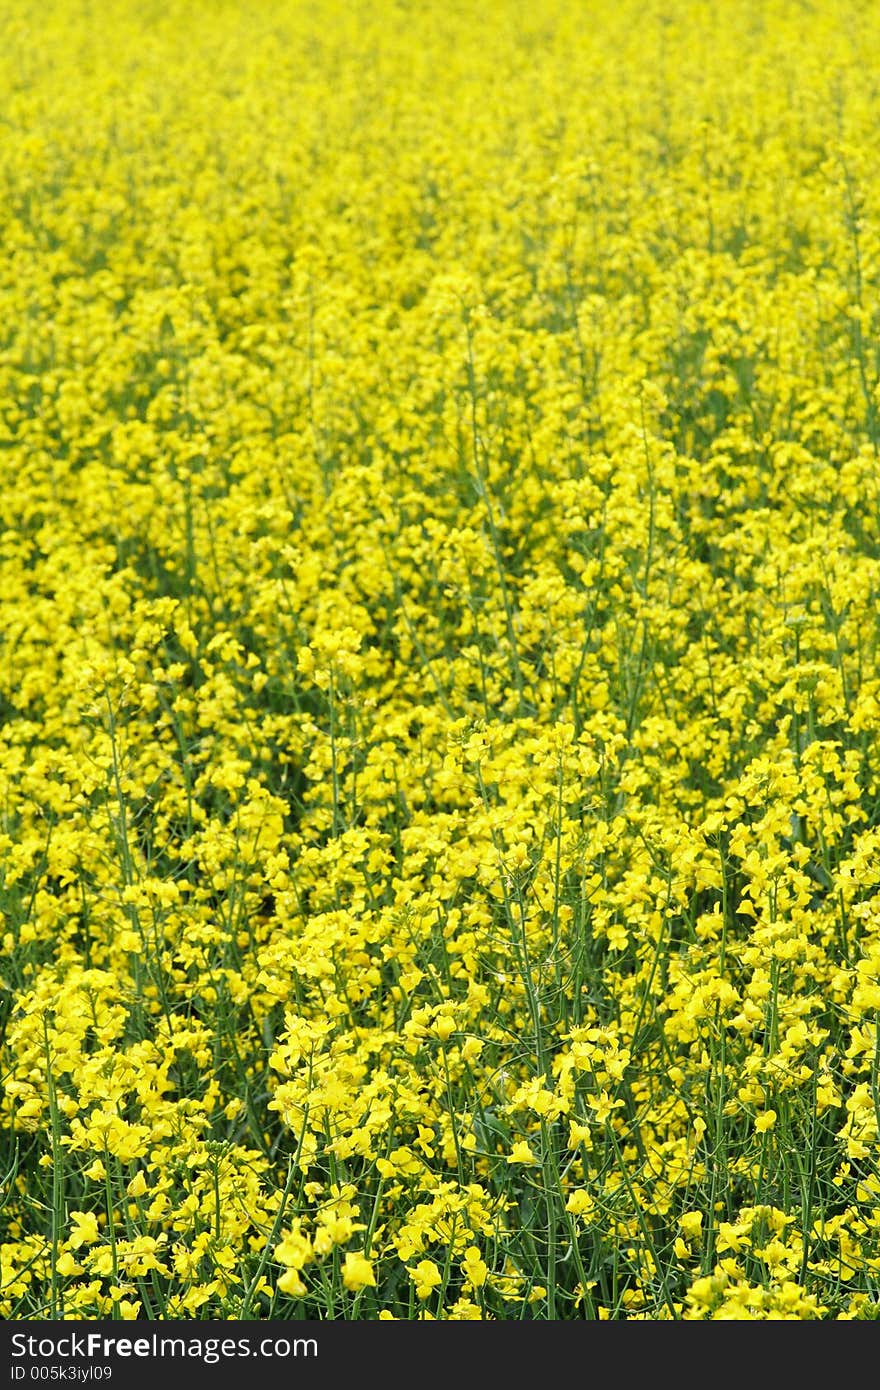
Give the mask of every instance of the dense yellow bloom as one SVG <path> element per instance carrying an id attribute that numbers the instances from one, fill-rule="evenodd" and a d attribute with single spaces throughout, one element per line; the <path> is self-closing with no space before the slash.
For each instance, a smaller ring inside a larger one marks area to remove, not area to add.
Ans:
<path id="1" fill-rule="evenodd" d="M 0 1317 L 309 1317 L 752 1319 L 873 1317 L 880 1258 L 880 510 L 880 11 L 857 0 L 807 7 L 794 0 L 596 0 L 497 0 L 482 5 L 244 0 L 0 0 L 0 323 L 0 1174 Z"/>

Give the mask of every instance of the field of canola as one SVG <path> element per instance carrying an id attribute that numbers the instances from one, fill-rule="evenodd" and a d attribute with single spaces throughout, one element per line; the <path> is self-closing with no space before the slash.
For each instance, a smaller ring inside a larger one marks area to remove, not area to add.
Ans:
<path id="1" fill-rule="evenodd" d="M 0 1312 L 4 1317 L 797 1319 L 875 1317 L 880 1307 L 880 660 L 880 10 L 859 0 L 487 0 L 313 0 L 3 0 L 0 57 L 0 869 Z"/>

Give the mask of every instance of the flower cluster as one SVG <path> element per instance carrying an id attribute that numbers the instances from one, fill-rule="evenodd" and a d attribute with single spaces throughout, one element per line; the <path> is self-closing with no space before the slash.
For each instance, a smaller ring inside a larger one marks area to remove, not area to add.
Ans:
<path id="1" fill-rule="evenodd" d="M 0 319 L 0 1316 L 12 1317 L 816 1319 L 876 1316 L 880 1234 L 880 152 L 877 140 L 880 12 L 855 0 L 808 7 L 789 0 L 601 0 L 585 15 L 575 0 L 463 3 L 22 0 L 8 12 L 0 58 Z"/>

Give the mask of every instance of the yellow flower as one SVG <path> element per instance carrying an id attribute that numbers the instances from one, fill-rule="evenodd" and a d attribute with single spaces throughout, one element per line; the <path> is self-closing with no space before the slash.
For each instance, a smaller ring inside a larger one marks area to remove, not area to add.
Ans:
<path id="1" fill-rule="evenodd" d="M 84 1245 L 93 1244 L 100 1240 L 100 1234 L 96 1215 L 92 1212 L 70 1211 L 70 1218 L 72 1227 L 68 1242 L 71 1249 L 78 1249 Z"/>
<path id="2" fill-rule="evenodd" d="M 485 1283 L 488 1276 L 488 1268 L 481 1255 L 479 1248 L 475 1246 L 466 1248 L 461 1267 L 462 1273 L 467 1284 L 474 1288 L 482 1287 Z"/>
<path id="3" fill-rule="evenodd" d="M 569 1126 L 569 1147 L 573 1148 L 577 1147 L 580 1143 L 589 1142 L 591 1138 L 592 1133 L 590 1125 L 571 1120 Z"/>
<path id="4" fill-rule="evenodd" d="M 535 1165 L 538 1161 L 529 1145 L 527 1141 L 516 1141 L 512 1147 L 511 1151 L 506 1160 L 508 1164 L 514 1164 Z"/>
<path id="5" fill-rule="evenodd" d="M 584 1188 L 572 1190 L 566 1201 L 566 1210 L 570 1213 L 577 1216 L 586 1217 L 593 1215 L 596 1209 L 594 1200 Z"/>
<path id="6" fill-rule="evenodd" d="M 274 1255 L 277 1261 L 289 1268 L 300 1270 L 312 1259 L 312 1245 L 307 1235 L 298 1229 L 291 1229 L 282 1233 L 282 1240 L 275 1246 Z"/>
<path id="7" fill-rule="evenodd" d="M 700 1241 L 702 1234 L 703 1213 L 699 1211 L 692 1211 L 683 1214 L 679 1219 L 679 1224 L 687 1240 L 694 1241 Z"/>
<path id="8" fill-rule="evenodd" d="M 259 1315 L 287 1297 L 307 1319 L 382 1301 L 388 1316 L 463 1319 L 541 1314 L 549 1225 L 562 1221 L 551 1301 L 563 1316 L 735 1320 L 871 1317 L 880 1268 L 876 1041 L 880 1000 L 880 648 L 877 636 L 880 260 L 880 5 L 638 0 L 546 4 L 164 3 L 154 24 L 130 1 L 16 0 L 4 12 L 0 89 L 3 93 L 0 399 L 0 1122 L 22 1160 L 4 1186 L 0 1317 L 128 1318 L 159 1289 L 158 1314 L 214 1320 Z M 798 1167 L 818 1118 L 835 1201 L 803 1203 Z M 731 1129 L 724 1173 L 706 1171 L 719 1123 Z M 761 1164 L 785 1124 L 769 1207 Z M 589 1224 L 589 1260 L 568 1248 Z"/>
<path id="9" fill-rule="evenodd" d="M 442 1281 L 442 1277 L 440 1271 L 435 1263 L 428 1259 L 424 1259 L 413 1268 L 408 1267 L 408 1271 L 414 1283 L 417 1296 L 423 1300 L 429 1298 L 432 1292 Z"/>
<path id="10" fill-rule="evenodd" d="M 277 1287 L 284 1293 L 294 1298 L 304 1298 L 308 1291 L 307 1286 L 302 1279 L 298 1270 L 289 1266 L 277 1280 Z"/>
<path id="11" fill-rule="evenodd" d="M 368 1287 L 376 1287 L 376 1281 L 371 1261 L 360 1251 L 347 1251 L 342 1269 L 342 1276 L 344 1287 L 352 1293 Z"/>

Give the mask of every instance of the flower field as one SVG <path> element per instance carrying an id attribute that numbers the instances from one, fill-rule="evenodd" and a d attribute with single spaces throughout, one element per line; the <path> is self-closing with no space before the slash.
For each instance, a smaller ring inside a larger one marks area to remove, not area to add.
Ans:
<path id="1" fill-rule="evenodd" d="M 0 1309 L 4 1319 L 863 1319 L 880 1312 L 880 9 L 862 0 L 486 0 L 252 0 L 0 0 Z"/>

